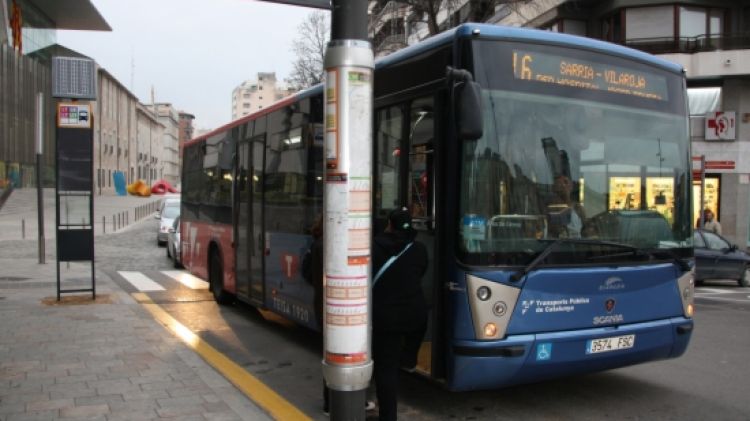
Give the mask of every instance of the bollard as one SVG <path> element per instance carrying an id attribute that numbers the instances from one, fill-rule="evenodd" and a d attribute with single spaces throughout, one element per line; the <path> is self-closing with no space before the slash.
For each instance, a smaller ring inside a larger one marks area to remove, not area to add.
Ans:
<path id="1" fill-rule="evenodd" d="M 102 218 L 103 235 L 104 234 L 106 234 L 106 216 L 103 215 Z"/>
<path id="2" fill-rule="evenodd" d="M 125 215 L 126 219 L 126 226 L 129 225 L 129 211 L 126 211 Z"/>
<path id="3" fill-rule="evenodd" d="M 112 218 L 113 228 L 113 232 L 117 230 L 116 223 L 116 219 L 113 214 Z"/>
<path id="4" fill-rule="evenodd" d="M 25 239 L 25 219 L 22 219 L 22 239 L 26 240 Z"/>

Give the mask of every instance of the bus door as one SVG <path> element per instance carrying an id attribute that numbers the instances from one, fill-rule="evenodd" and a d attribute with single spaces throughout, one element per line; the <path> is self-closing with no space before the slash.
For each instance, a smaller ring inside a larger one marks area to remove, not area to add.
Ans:
<path id="1" fill-rule="evenodd" d="M 260 181 L 263 158 L 263 135 L 241 142 L 238 146 L 235 204 L 235 239 L 237 296 L 247 301 L 260 303 L 263 296 L 263 285 L 260 276 L 262 272 L 262 258 L 263 248 L 259 233 L 261 233 L 261 192 Z"/>
<path id="2" fill-rule="evenodd" d="M 432 373 L 432 347 L 436 304 L 434 298 L 435 294 L 434 267 L 435 263 L 434 186 L 434 144 L 435 130 L 434 107 L 435 101 L 433 95 L 381 108 L 376 110 L 375 135 L 375 164 L 374 231 L 376 235 L 382 232 L 387 224 L 387 216 L 391 209 L 405 207 L 410 211 L 417 234 L 417 240 L 426 246 L 429 258 L 428 270 L 423 279 L 423 289 L 430 311 L 429 324 L 418 358 L 418 370 L 428 375 Z"/>

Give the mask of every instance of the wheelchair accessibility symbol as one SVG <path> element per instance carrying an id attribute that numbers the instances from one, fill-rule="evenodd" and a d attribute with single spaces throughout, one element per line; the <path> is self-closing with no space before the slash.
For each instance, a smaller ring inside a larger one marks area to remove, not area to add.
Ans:
<path id="1" fill-rule="evenodd" d="M 552 343 L 541 343 L 537 345 L 536 354 L 536 361 L 545 361 L 551 359 L 552 349 Z"/>

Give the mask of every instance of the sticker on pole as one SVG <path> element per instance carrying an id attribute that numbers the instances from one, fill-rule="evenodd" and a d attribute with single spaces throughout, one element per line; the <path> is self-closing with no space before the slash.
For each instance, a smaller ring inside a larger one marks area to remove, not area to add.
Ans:
<path id="1" fill-rule="evenodd" d="M 91 110 L 89 104 L 79 104 L 62 103 L 58 104 L 57 121 L 57 128 L 76 128 L 87 129 L 91 128 Z"/>

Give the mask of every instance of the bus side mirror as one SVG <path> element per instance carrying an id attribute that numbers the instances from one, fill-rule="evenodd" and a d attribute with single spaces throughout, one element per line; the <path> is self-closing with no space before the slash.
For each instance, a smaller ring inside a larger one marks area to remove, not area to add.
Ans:
<path id="1" fill-rule="evenodd" d="M 453 84 L 454 91 L 456 124 L 458 137 L 463 140 L 476 140 L 482 137 L 483 133 L 483 117 L 481 95 L 481 87 L 473 79 L 472 74 L 465 70 L 448 67 L 447 74 L 449 82 Z"/>

